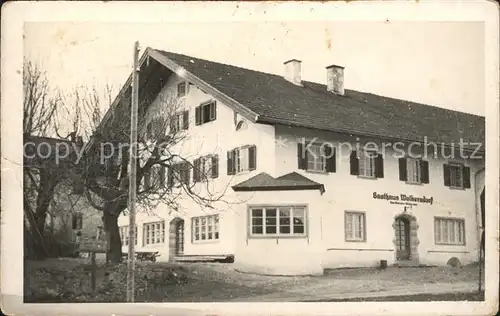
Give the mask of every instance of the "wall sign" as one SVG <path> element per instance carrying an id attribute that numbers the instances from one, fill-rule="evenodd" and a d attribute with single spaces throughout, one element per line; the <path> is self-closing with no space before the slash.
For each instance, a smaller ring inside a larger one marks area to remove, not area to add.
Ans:
<path id="1" fill-rule="evenodd" d="M 432 205 L 433 203 L 433 197 L 419 196 L 409 195 L 405 194 L 393 195 L 386 193 L 381 194 L 376 192 L 373 192 L 373 198 L 376 199 L 387 200 L 392 204 L 396 204 L 409 205 L 416 206 L 418 202 L 419 203 L 426 203 Z"/>

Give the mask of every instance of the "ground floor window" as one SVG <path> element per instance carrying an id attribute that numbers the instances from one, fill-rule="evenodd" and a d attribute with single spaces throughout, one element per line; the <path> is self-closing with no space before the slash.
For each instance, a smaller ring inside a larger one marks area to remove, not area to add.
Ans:
<path id="1" fill-rule="evenodd" d="M 160 244 L 164 243 L 165 239 L 165 223 L 166 222 L 162 221 L 161 222 L 145 223 L 143 226 L 143 244 L 145 245 L 156 244 Z"/>
<path id="2" fill-rule="evenodd" d="M 219 240 L 219 215 L 211 215 L 207 216 L 196 217 L 192 218 L 192 226 L 193 242 L 209 240 Z"/>
<path id="3" fill-rule="evenodd" d="M 120 235 L 122 242 L 123 245 L 129 245 L 129 226 L 123 226 L 119 228 L 120 232 Z M 137 226 L 135 226 L 135 233 L 134 231 L 135 237 L 135 245 L 137 245 Z"/>
<path id="4" fill-rule="evenodd" d="M 360 212 L 351 212 L 347 211 L 349 212 L 345 212 L 345 241 L 365 241 L 365 214 Z"/>
<path id="5" fill-rule="evenodd" d="M 267 207 L 251 207 L 249 217 L 250 217 L 249 228 L 250 236 L 297 236 L 299 237 L 306 236 L 306 210 L 304 206 L 269 206 Z"/>
<path id="6" fill-rule="evenodd" d="M 465 223 L 463 219 L 447 218 L 435 218 L 435 244 L 460 245 L 465 245 Z"/>

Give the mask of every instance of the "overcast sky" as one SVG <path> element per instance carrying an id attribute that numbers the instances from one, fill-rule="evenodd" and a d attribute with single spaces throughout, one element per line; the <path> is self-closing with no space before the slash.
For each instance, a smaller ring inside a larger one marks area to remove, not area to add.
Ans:
<path id="1" fill-rule="evenodd" d="M 484 37 L 482 24 L 470 22 L 286 22 L 258 23 L 249 21 L 221 23 L 210 22 L 198 23 L 46 23 L 34 22 L 25 24 L 25 56 L 43 64 L 53 82 L 65 90 L 77 85 L 99 85 L 110 84 L 117 87 L 123 84 L 131 70 L 134 41 L 139 40 L 143 52 L 147 46 L 271 73 L 283 74 L 283 61 L 294 58 L 302 60 L 302 79 L 324 83 L 326 79 L 325 65 L 336 64 L 345 66 L 345 88 L 419 102 L 480 115 L 485 114 L 484 95 Z"/>

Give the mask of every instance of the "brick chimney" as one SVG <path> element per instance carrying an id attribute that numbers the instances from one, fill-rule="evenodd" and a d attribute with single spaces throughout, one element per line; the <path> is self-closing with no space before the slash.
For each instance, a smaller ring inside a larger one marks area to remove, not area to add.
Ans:
<path id="1" fill-rule="evenodd" d="M 339 95 L 344 95 L 344 67 L 336 65 L 332 65 L 327 67 L 326 66 L 327 74 L 327 91 L 332 92 Z"/>
<path id="2" fill-rule="evenodd" d="M 292 59 L 284 63 L 285 67 L 285 74 L 284 78 L 293 84 L 301 86 L 301 61 L 296 59 Z"/>

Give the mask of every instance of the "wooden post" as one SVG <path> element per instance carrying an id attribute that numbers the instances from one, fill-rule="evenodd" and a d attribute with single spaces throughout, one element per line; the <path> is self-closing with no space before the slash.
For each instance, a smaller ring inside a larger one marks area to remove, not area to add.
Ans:
<path id="1" fill-rule="evenodd" d="M 96 287 L 96 269 L 97 271 L 96 262 L 96 252 L 91 252 L 91 284 L 92 292 L 95 293 Z"/>
<path id="2" fill-rule="evenodd" d="M 137 40 L 134 45 L 133 64 L 132 88 L 131 113 L 130 151 L 129 168 L 129 197 L 128 201 L 129 221 L 129 240 L 128 251 L 127 274 L 127 302 L 134 302 L 135 288 L 135 241 L 137 236 L 135 236 L 136 217 L 136 173 L 137 169 L 136 162 L 138 149 L 137 146 L 137 135 L 138 113 L 139 77 L 139 64 L 138 60 L 139 48 L 139 43 Z"/>

